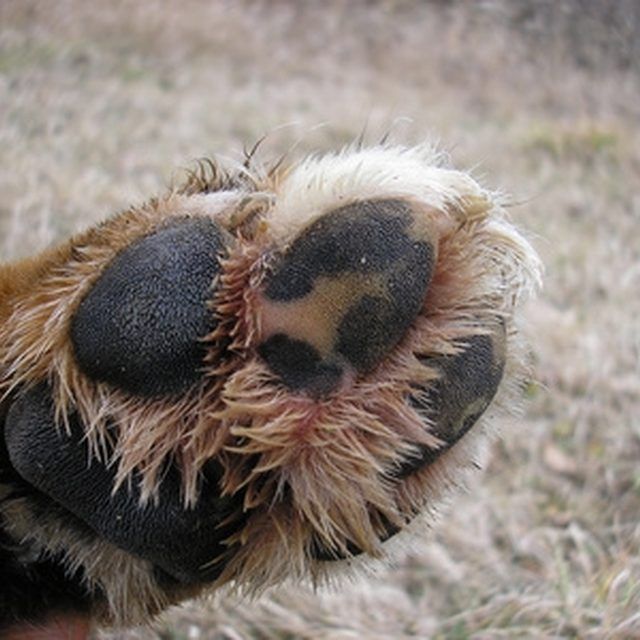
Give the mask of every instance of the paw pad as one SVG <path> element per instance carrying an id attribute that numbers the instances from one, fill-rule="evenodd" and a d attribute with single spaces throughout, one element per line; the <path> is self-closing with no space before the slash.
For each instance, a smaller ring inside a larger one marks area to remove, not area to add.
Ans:
<path id="1" fill-rule="evenodd" d="M 353 203 L 327 213 L 302 232 L 285 252 L 264 290 L 264 323 L 267 336 L 259 348 L 260 355 L 289 388 L 323 394 L 335 388 L 346 373 L 364 374 L 373 370 L 400 340 L 421 309 L 433 269 L 436 250 L 427 235 L 416 230 L 415 213 L 406 201 L 389 199 Z"/>
<path id="2" fill-rule="evenodd" d="M 197 504 L 192 509 L 183 509 L 179 469 L 167 464 L 157 502 L 141 506 L 139 485 L 134 482 L 113 492 L 115 470 L 98 460 L 88 465 L 85 444 L 85 428 L 76 414 L 69 416 L 69 433 L 62 433 L 56 429 L 51 389 L 43 384 L 23 392 L 11 406 L 6 419 L 5 438 L 12 463 L 21 476 L 51 501 L 69 511 L 65 519 L 77 518 L 82 529 L 89 528 L 123 549 L 152 561 L 157 570 L 185 584 L 215 579 L 221 568 L 207 562 L 225 549 L 223 541 L 232 531 L 224 522 L 235 509 L 237 500 L 218 496 L 217 486 L 222 470 L 213 462 L 203 472 L 203 491 Z"/>
<path id="3" fill-rule="evenodd" d="M 137 395 L 150 396 L 183 392 L 199 379 L 205 349 L 200 340 L 214 328 L 214 317 L 207 305 L 212 293 L 212 284 L 219 270 L 218 258 L 225 250 L 223 231 L 212 220 L 205 218 L 177 219 L 133 243 L 114 258 L 82 301 L 72 321 L 71 338 L 78 364 L 87 376 Z"/>
<path id="4" fill-rule="evenodd" d="M 421 358 L 422 363 L 438 370 L 440 376 L 427 387 L 414 393 L 411 398 L 411 405 L 432 425 L 432 431 L 444 444 L 437 449 L 424 447 L 420 455 L 406 460 L 396 475 L 401 478 L 433 462 L 464 436 L 473 426 L 488 407 L 497 392 L 504 373 L 506 337 L 504 327 L 500 326 L 492 334 L 471 336 L 463 341 L 457 354 L 432 358 L 425 357 Z"/>

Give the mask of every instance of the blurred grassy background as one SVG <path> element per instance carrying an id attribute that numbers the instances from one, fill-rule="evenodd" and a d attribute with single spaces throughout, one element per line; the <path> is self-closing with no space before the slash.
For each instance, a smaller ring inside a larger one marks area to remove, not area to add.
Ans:
<path id="1" fill-rule="evenodd" d="M 397 141 L 440 140 L 457 166 L 470 169 L 489 185 L 513 194 L 512 216 L 529 231 L 548 268 L 543 296 L 527 310 L 538 384 L 531 385 L 524 417 L 504 425 L 504 435 L 478 485 L 455 501 L 432 537 L 421 541 L 402 562 L 375 576 L 320 595 L 299 587 L 279 589 L 256 602 L 193 603 L 169 613 L 156 628 L 101 637 L 182 639 L 297 638 L 640 638 L 640 375 L 640 77 L 640 4 L 634 0 L 567 0 L 458 2 L 403 0 L 388 1 L 254 2 L 134 0 L 92 3 L 75 0 L 1 0 L 0 7 L 0 233 L 3 260 L 25 255 L 163 189 L 177 168 L 205 155 L 238 155 L 267 132 L 263 154 L 269 158 L 297 144 L 296 154 L 348 144 L 366 127 L 371 142 L 391 128 Z"/>

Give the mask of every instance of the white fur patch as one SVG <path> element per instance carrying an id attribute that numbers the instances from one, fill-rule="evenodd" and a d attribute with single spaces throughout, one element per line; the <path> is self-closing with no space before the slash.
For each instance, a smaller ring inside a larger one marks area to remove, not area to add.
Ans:
<path id="1" fill-rule="evenodd" d="M 466 173 L 441 167 L 442 159 L 429 144 L 412 148 L 402 147 L 377 147 L 361 150 L 346 149 L 337 153 L 311 157 L 298 164 L 277 186 L 275 206 L 269 215 L 269 225 L 274 236 L 287 242 L 327 211 L 357 200 L 394 197 L 406 197 L 415 199 L 428 206 L 444 211 L 451 205 L 467 197 L 488 198 L 488 192 Z"/>

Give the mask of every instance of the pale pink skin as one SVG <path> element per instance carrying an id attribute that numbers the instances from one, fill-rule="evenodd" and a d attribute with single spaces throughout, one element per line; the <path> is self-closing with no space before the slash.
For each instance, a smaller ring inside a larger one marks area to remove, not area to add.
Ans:
<path id="1" fill-rule="evenodd" d="M 83 616 L 73 615 L 66 616 L 62 615 L 49 619 L 40 625 L 26 625 L 13 627 L 3 635 L 3 640 L 88 640 L 91 629 L 90 621 Z"/>

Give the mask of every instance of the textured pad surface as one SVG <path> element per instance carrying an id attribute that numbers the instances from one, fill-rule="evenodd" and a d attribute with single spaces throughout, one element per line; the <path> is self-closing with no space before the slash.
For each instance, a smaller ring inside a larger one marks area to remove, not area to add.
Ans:
<path id="1" fill-rule="evenodd" d="M 209 218 L 179 218 L 132 244 L 119 254 L 105 270 L 81 303 L 72 323 L 71 336 L 77 360 L 84 373 L 94 380 L 108 383 L 133 394 L 147 396 L 182 393 L 199 379 L 204 350 L 200 340 L 214 328 L 213 313 L 207 307 L 207 301 L 211 298 L 213 281 L 219 270 L 218 258 L 225 250 L 223 231 Z"/>
<path id="2" fill-rule="evenodd" d="M 53 408 L 48 388 L 42 385 L 25 393 L 15 401 L 8 414 L 5 427 L 5 436 L 11 463 L 23 479 L 61 505 L 105 539 L 126 551 L 150 561 L 174 579 L 184 583 L 204 582 L 215 578 L 223 567 L 206 565 L 223 550 L 222 541 L 230 532 L 219 525 L 233 507 L 231 498 L 220 498 L 217 484 L 218 470 L 212 466 L 204 474 L 201 496 L 194 509 L 184 509 L 180 492 L 180 476 L 175 468 L 168 469 L 160 487 L 158 504 L 139 505 L 140 494 L 135 478 L 130 487 L 123 486 L 113 495 L 115 468 L 108 468 L 94 459 L 89 467 L 89 452 L 83 439 L 84 431 L 80 422 L 71 418 L 71 436 L 58 432 L 54 425 Z"/>
<path id="3" fill-rule="evenodd" d="M 441 376 L 420 393 L 412 396 L 411 403 L 432 425 L 432 432 L 445 443 L 440 449 L 425 448 L 419 456 L 406 462 L 397 474 L 400 479 L 431 463 L 462 438 L 473 426 L 489 406 L 498 389 L 504 372 L 505 356 L 505 337 L 504 327 L 499 327 L 494 334 L 473 336 L 464 341 L 464 348 L 456 355 L 433 358 L 422 358 L 423 363 L 437 368 Z"/>
<path id="4" fill-rule="evenodd" d="M 52 554 L 35 554 L 28 541 L 17 540 L 11 537 L 4 529 L 0 518 L 0 575 L 3 579 L 0 583 L 0 638 L 4 638 L 7 627 L 23 621 L 40 622 L 53 612 L 61 613 L 88 612 L 91 602 L 91 595 L 85 586 L 83 570 L 72 572 L 63 566 L 60 558 Z M 22 503 L 28 500 L 30 509 L 38 508 L 35 503 L 39 496 L 49 504 L 50 500 L 32 488 L 12 469 L 5 444 L 4 438 L 0 438 L 0 484 L 10 497 Z M 4 415 L 1 419 L 2 429 L 4 425 Z"/>
<path id="5" fill-rule="evenodd" d="M 259 348 L 261 356 L 289 388 L 322 395 L 335 387 L 347 367 L 365 374 L 374 369 L 404 335 L 421 308 L 432 273 L 434 261 L 434 247 L 414 229 L 415 213 L 407 202 L 392 199 L 353 203 L 327 213 L 309 226 L 291 245 L 269 280 L 265 290 L 268 310 L 265 314 L 271 333 Z"/>

